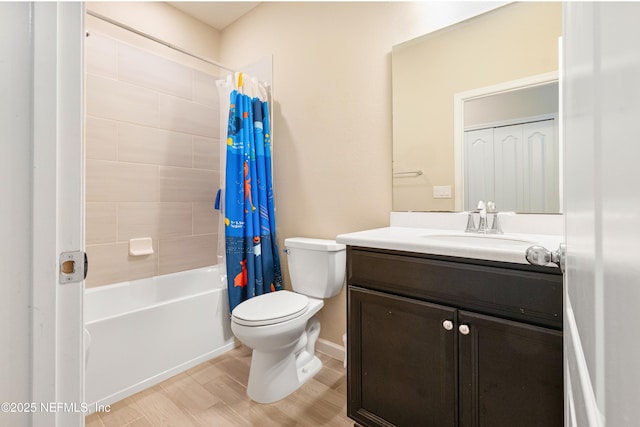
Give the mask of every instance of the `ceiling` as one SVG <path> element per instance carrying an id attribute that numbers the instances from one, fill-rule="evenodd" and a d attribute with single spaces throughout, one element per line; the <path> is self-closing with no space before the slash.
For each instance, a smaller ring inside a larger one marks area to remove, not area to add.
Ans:
<path id="1" fill-rule="evenodd" d="M 246 2 L 242 1 L 228 2 L 209 1 L 189 2 L 177 1 L 179 2 L 167 2 L 172 6 L 201 21 L 220 31 L 257 6 L 260 2 Z"/>

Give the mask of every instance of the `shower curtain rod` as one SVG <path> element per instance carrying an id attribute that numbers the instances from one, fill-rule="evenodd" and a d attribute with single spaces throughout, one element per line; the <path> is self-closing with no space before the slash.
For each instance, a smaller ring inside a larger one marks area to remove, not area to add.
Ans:
<path id="1" fill-rule="evenodd" d="M 184 54 L 233 73 L 236 71 L 220 64 L 216 61 L 199 56 L 170 43 L 140 31 L 134 28 L 122 23 L 90 10 L 86 10 L 87 14 L 121 28 L 158 43 Z"/>

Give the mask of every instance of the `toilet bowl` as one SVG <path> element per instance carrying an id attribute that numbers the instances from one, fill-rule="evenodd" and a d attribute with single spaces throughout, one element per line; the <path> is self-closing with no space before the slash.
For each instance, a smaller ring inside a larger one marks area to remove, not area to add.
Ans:
<path id="1" fill-rule="evenodd" d="M 260 403 L 271 403 L 286 397 L 319 371 L 322 365 L 320 361 L 314 354 L 315 342 L 319 333 L 319 322 L 313 317 L 323 305 L 323 301 L 307 297 L 284 290 L 253 298 L 249 301 L 278 305 L 276 300 L 292 295 L 304 297 L 308 299 L 302 312 L 283 315 L 286 320 L 272 319 L 273 323 L 257 322 L 253 325 L 238 318 L 238 311 L 242 314 L 242 310 L 234 310 L 232 330 L 237 339 L 253 350 L 247 393 L 251 399 Z M 317 334 L 309 338 L 308 325 L 316 328 Z M 298 344 L 304 341 L 304 347 Z"/>
<path id="2" fill-rule="evenodd" d="M 261 403 L 271 403 L 286 397 L 315 375 L 322 368 L 322 363 L 315 354 L 315 346 L 320 330 L 320 324 L 315 315 L 324 305 L 323 299 L 337 295 L 344 285 L 346 258 L 345 246 L 331 240 L 300 238 L 285 239 L 285 244 L 293 291 L 282 290 L 254 297 L 238 305 L 232 312 L 231 328 L 237 339 L 253 350 L 247 393 L 252 400 Z"/>

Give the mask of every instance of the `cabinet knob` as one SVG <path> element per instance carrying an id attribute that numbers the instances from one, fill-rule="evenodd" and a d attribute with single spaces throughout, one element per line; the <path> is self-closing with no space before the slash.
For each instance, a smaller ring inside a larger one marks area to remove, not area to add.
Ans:
<path id="1" fill-rule="evenodd" d="M 452 330 L 454 326 L 452 321 L 450 320 L 444 320 L 442 324 L 445 330 L 450 331 Z"/>
<path id="2" fill-rule="evenodd" d="M 469 325 L 463 324 L 459 326 L 459 332 L 463 335 L 468 335 L 470 331 Z"/>

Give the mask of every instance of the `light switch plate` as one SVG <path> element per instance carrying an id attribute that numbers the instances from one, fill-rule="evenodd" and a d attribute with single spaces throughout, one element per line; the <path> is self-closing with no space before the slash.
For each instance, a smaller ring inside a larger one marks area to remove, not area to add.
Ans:
<path id="1" fill-rule="evenodd" d="M 433 186 L 433 198 L 444 199 L 450 199 L 451 197 L 451 187 L 452 186 L 449 185 L 445 186 Z"/>

